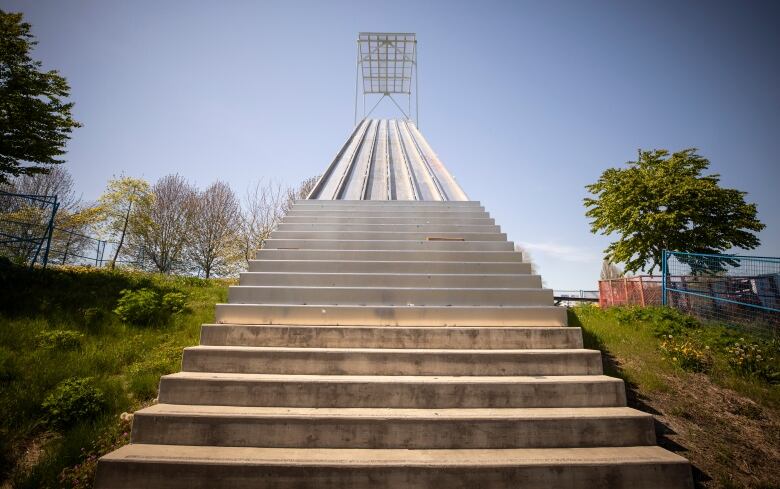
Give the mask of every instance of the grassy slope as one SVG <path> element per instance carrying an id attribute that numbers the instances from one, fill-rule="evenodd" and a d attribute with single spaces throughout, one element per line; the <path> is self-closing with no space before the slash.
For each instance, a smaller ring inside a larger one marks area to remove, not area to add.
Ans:
<path id="1" fill-rule="evenodd" d="M 132 411 L 155 398 L 160 375 L 180 370 L 182 347 L 198 343 L 200 323 L 213 321 L 214 303 L 226 301 L 227 283 L 220 281 L 84 268 L 62 268 L 29 271 L 25 269 L 3 267 L 0 271 L 0 410 L 0 474 L 16 487 L 89 487 L 95 456 L 126 440 L 129 424 L 120 422 L 120 413 Z M 86 421 L 57 432 L 45 426 L 41 404 L 58 383 L 72 377 L 90 377 L 106 397 L 105 410 L 98 419 Z M 112 313 L 121 290 L 144 287 L 160 292 L 179 291 L 187 295 L 187 310 L 171 318 L 167 323 L 141 327 L 124 324 Z M 54 330 L 78 331 L 84 335 L 82 345 L 70 351 L 42 348 L 39 333 Z M 62 472 L 65 467 L 75 467 L 68 472 Z"/>
<path id="2" fill-rule="evenodd" d="M 226 282 L 81 268 L 34 270 L 0 268 L 0 407 L 0 473 L 17 487 L 90 487 L 95 458 L 126 441 L 129 423 L 119 421 L 120 413 L 132 411 L 156 398 L 159 375 L 179 370 L 182 347 L 198 343 L 199 324 L 213 320 L 214 303 L 226 300 Z M 586 346 L 604 351 L 606 372 L 626 380 L 631 405 L 656 414 L 660 443 L 688 457 L 696 468 L 696 476 L 701 487 L 780 487 L 774 482 L 780 480 L 780 387 L 730 369 L 723 347 L 740 338 L 721 327 L 696 328 L 694 332 L 681 330 L 674 320 L 649 310 L 639 315 L 617 309 L 603 311 L 593 308 L 574 308 L 570 324 L 583 326 Z M 108 399 L 102 417 L 71 426 L 60 433 L 45 427 L 41 403 L 58 383 L 70 377 L 91 377 Z M 188 310 L 172 319 L 169 324 L 141 327 L 125 325 L 111 312 L 121 290 L 147 287 L 161 292 L 178 291 L 186 293 Z M 711 346 L 711 361 L 704 374 L 684 370 L 661 352 L 659 334 L 671 332 L 680 337 L 693 334 L 698 344 Z M 41 349 L 39 333 L 54 330 L 69 330 L 84 333 L 82 346 L 70 351 Z"/>
<path id="3" fill-rule="evenodd" d="M 777 343 L 760 338 L 745 338 L 744 334 L 716 325 L 691 324 L 681 329 L 674 316 L 666 318 L 662 311 L 647 309 L 637 317 L 631 310 L 586 308 L 573 308 L 570 313 L 570 325 L 582 326 L 586 347 L 603 350 L 606 373 L 623 378 L 627 385 L 630 405 L 656 415 L 659 444 L 691 460 L 698 487 L 715 488 L 780 488 L 780 385 L 735 370 L 729 363 L 728 346 L 743 339 L 762 342 L 777 351 Z M 661 334 L 690 338 L 710 358 L 702 373 L 683 368 L 661 349 Z M 777 369 L 778 355 L 771 364 Z"/>

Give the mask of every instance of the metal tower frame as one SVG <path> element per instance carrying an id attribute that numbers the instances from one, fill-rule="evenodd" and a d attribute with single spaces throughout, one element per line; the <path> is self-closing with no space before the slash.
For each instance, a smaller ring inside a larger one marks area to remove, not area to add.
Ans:
<path id="1" fill-rule="evenodd" d="M 358 34 L 357 45 L 354 124 L 358 123 L 358 103 L 362 78 L 363 104 L 362 102 L 363 118 L 368 117 L 384 98 L 389 98 L 408 121 L 412 119 L 419 128 L 418 64 L 417 59 L 417 42 L 415 33 L 390 33 L 362 32 Z M 366 113 L 366 97 L 376 95 L 380 96 L 371 109 Z M 406 112 L 392 95 L 405 95 L 408 100 Z M 414 120 L 412 116 L 412 97 L 414 93 Z"/>

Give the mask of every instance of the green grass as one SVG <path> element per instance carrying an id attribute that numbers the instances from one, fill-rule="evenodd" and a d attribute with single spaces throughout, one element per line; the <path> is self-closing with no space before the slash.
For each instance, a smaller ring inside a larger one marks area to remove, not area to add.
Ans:
<path id="1" fill-rule="evenodd" d="M 118 443 L 123 436 L 119 415 L 133 410 L 155 398 L 160 375 L 180 370 L 182 347 L 198 344 L 200 324 L 213 321 L 214 303 L 226 301 L 227 281 L 174 277 L 135 272 L 73 267 L 29 270 L 5 265 L 0 271 L 0 398 L 0 475 L 11 479 L 15 487 L 65 487 L 75 485 L 59 481 L 63 469 L 89 461 L 101 444 Z M 89 378 L 104 395 L 105 403 L 101 416 L 56 430 L 46 424 L 43 401 L 61 381 L 74 378 Z M 142 327 L 122 323 L 113 312 L 121 290 L 147 288 L 159 293 L 180 292 L 187 296 L 186 310 L 156 324 Z M 76 331 L 81 342 L 62 348 L 46 346 L 54 330 Z M 24 450 L 34 447 L 39 454 L 26 461 L 22 460 Z M 87 463 L 84 470 L 88 473 L 95 465 Z"/>
<path id="2" fill-rule="evenodd" d="M 717 323 L 704 323 L 668 308 L 652 307 L 620 307 L 605 309 L 589 306 L 580 306 L 569 310 L 570 325 L 583 327 L 584 346 L 601 350 L 605 356 L 605 372 L 623 379 L 643 392 L 666 391 L 669 377 L 683 377 L 690 372 L 703 372 L 716 384 L 730 389 L 758 403 L 773 409 L 780 407 L 780 343 L 776 338 L 742 330 Z M 767 353 L 758 363 L 762 368 L 761 373 L 748 372 L 735 366 L 734 354 L 728 349 L 739 343 L 757 344 Z M 685 351 L 673 353 L 664 350 L 664 340 L 669 344 L 685 343 L 688 347 Z M 700 368 L 692 368 L 684 362 L 687 355 L 697 355 L 704 361 Z"/>
<path id="3" fill-rule="evenodd" d="M 694 479 L 697 489 L 724 488 L 761 488 L 778 487 L 776 481 L 780 479 L 780 458 L 777 451 L 777 442 L 780 432 L 780 354 L 776 337 L 759 335 L 722 324 L 701 322 L 668 308 L 639 308 L 632 307 L 603 309 L 585 306 L 569 310 L 569 325 L 582 327 L 585 346 L 602 350 L 605 373 L 625 379 L 629 405 L 655 414 L 658 443 L 690 460 L 694 468 Z M 741 353 L 734 347 L 738 345 L 755 345 L 762 356 Z"/>

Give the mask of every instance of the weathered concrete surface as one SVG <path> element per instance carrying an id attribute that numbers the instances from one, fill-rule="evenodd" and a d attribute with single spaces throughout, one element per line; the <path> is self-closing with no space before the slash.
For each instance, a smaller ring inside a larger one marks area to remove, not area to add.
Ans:
<path id="1" fill-rule="evenodd" d="M 607 488 L 652 489 L 690 489 L 692 485 L 690 467 L 685 459 L 660 448 L 651 446 L 598 448 L 425 450 L 336 449 L 210 447 L 135 444 L 124 447 L 105 457 L 98 468 L 96 486 L 114 488 L 163 487 L 177 489 L 247 489 L 261 487 L 280 489 L 318 488 L 327 489 L 361 488 L 408 489 L 437 488 L 470 489 L 481 487 L 494 489 Z"/>
<path id="2" fill-rule="evenodd" d="M 190 445 L 302 448 L 405 448 L 409 449 L 504 448 L 545 448 L 607 446 L 638 446 L 655 444 L 654 422 L 651 415 L 623 407 L 594 408 L 468 409 L 308 408 L 266 407 L 199 406 L 159 404 L 135 413 L 133 439 L 135 443 Z"/>
<path id="3" fill-rule="evenodd" d="M 247 286 L 297 286 L 320 287 L 328 286 L 333 287 L 372 287 L 377 285 L 378 280 L 388 287 L 427 288 L 539 288 L 543 287 L 540 275 L 516 274 L 495 274 L 491 275 L 469 274 L 410 274 L 394 273 L 390 274 L 352 273 L 317 273 L 245 272 L 240 275 L 240 284 Z"/>
<path id="4" fill-rule="evenodd" d="M 598 375 L 602 373 L 601 355 L 599 351 L 582 349 L 490 350 L 356 348 L 316 348 L 233 346 L 197 346 L 184 349 L 182 370 L 190 372 L 261 373 L 325 375 L 432 375 L 461 376 L 584 375 Z"/>
<path id="5" fill-rule="evenodd" d="M 243 406 L 352 407 L 433 408 L 574 407 L 606 407 L 625 406 L 625 387 L 620 379 L 599 375 L 565 376 L 396 376 L 243 374 L 239 373 L 181 372 L 161 377 L 159 402 L 171 404 L 226 405 Z"/>
<path id="6" fill-rule="evenodd" d="M 388 326 L 566 326 L 567 320 L 565 309 L 553 306 L 431 306 L 324 305 L 217 304 L 216 309 L 216 321 L 220 323 L 243 324 L 270 324 Z"/>
<path id="7" fill-rule="evenodd" d="M 545 327 L 397 327 L 272 325 L 256 325 L 214 324 L 201 326 L 201 344 L 217 346 L 275 346 L 329 348 L 417 348 L 486 349 L 583 348 L 581 328 Z"/>
<path id="8" fill-rule="evenodd" d="M 687 461 L 655 445 L 653 417 L 627 407 L 623 381 L 603 375 L 600 352 L 583 349 L 581 329 L 567 327 L 566 310 L 552 305 L 552 294 L 478 203 L 305 201 L 297 204 L 229 294 L 228 303 L 216 305 L 216 322 L 202 327 L 201 345 L 184 351 L 183 371 L 160 379 L 159 404 L 136 413 L 131 444 L 103 458 L 99 464 L 96 487 L 105 488 L 399 488 L 691 488 L 691 472 Z"/>

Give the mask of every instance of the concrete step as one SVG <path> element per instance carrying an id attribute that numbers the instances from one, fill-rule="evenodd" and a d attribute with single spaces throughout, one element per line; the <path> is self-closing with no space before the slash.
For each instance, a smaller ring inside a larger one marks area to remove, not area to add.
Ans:
<path id="1" fill-rule="evenodd" d="M 508 262 L 474 262 L 452 261 L 425 261 L 345 260 L 328 259 L 320 260 L 298 260 L 290 258 L 269 260 L 253 260 L 249 262 L 249 272 L 306 273 L 405 273 L 432 274 L 531 274 L 531 265 L 520 261 Z"/>
<path id="2" fill-rule="evenodd" d="M 321 250 L 325 249 L 332 250 L 405 250 L 438 251 L 513 251 L 514 243 L 505 241 L 435 241 L 421 240 L 417 241 L 407 240 L 348 240 L 300 239 L 268 239 L 263 242 L 263 249 L 300 249 Z"/>
<path id="3" fill-rule="evenodd" d="M 486 349 L 583 348 L 581 328 L 572 327 L 494 327 L 388 327 L 338 326 L 301 326 L 206 324 L 201 327 L 201 345 L 226 346 L 277 346 L 311 348 L 421 348 Z"/>
<path id="4" fill-rule="evenodd" d="M 400 209 L 378 208 L 376 209 L 294 209 L 288 212 L 287 216 L 292 217 L 306 216 L 327 217 L 355 217 L 359 218 L 388 217 L 412 219 L 429 218 L 438 218 L 483 219 L 490 218 L 490 214 L 482 210 L 412 209 Z"/>
<path id="5" fill-rule="evenodd" d="M 416 218 L 407 216 L 397 217 L 378 216 L 362 217 L 357 217 L 348 215 L 344 216 L 326 217 L 308 214 L 299 214 L 294 216 L 286 215 L 281 222 L 285 223 L 349 224 L 424 224 L 445 225 L 449 224 L 472 225 L 494 225 L 496 221 L 492 218 L 434 217 L 428 217 Z"/>
<path id="6" fill-rule="evenodd" d="M 279 249 L 262 249 L 256 252 L 257 260 L 294 260 L 343 261 L 347 260 L 358 261 L 429 261 L 470 262 L 522 262 L 522 253 L 507 251 L 438 251 L 416 250 L 301 250 Z"/>
<path id="7" fill-rule="evenodd" d="M 292 209 L 299 210 L 303 209 L 326 210 L 339 210 L 343 209 L 354 210 L 376 209 L 413 210 L 431 210 L 436 211 L 445 210 L 465 212 L 474 211 L 485 211 L 484 207 L 478 204 L 460 205 L 447 202 L 441 203 L 429 202 L 431 203 L 423 203 L 405 202 L 395 201 L 399 203 L 392 205 L 373 204 L 365 205 L 359 202 L 347 202 L 336 205 L 302 203 L 293 205 Z"/>
<path id="8" fill-rule="evenodd" d="M 599 375 L 571 376 L 454 376 L 404 376 L 304 375 L 181 372 L 161 377 L 158 402 L 168 404 L 309 407 L 420 408 L 424 409 L 443 408 L 620 407 L 626 406 L 624 383 L 620 379 Z"/>
<path id="9" fill-rule="evenodd" d="M 370 287 L 380 283 L 389 287 L 422 287 L 439 288 L 443 287 L 462 288 L 542 288 L 540 275 L 514 274 L 413 274 L 391 273 L 384 274 L 374 273 L 284 273 L 262 272 L 246 272 L 240 274 L 240 286 L 305 286 L 360 287 Z"/>
<path id="10" fill-rule="evenodd" d="M 363 210 L 416 210 L 470 212 L 479 211 L 485 211 L 484 207 L 478 203 L 464 205 L 451 202 L 437 202 L 429 201 L 424 203 L 420 201 L 412 202 L 395 201 L 391 204 L 365 204 L 363 202 L 346 202 L 334 204 L 326 203 L 305 203 L 295 204 L 290 208 L 293 210 L 308 209 L 315 210 L 350 210 L 354 209 Z"/>
<path id="11" fill-rule="evenodd" d="M 279 230 L 271 232 L 270 239 L 304 239 L 353 240 L 453 240 L 474 241 L 507 241 L 506 233 L 490 232 L 438 232 L 421 230 L 405 232 L 387 231 L 339 231 L 335 230 L 311 231 L 286 231 Z"/>
<path id="12" fill-rule="evenodd" d="M 480 201 L 437 201 L 403 200 L 327 200 L 299 199 L 292 204 L 296 206 L 345 207 L 355 206 L 368 207 L 454 207 L 458 208 L 481 207 Z"/>
<path id="13" fill-rule="evenodd" d="M 184 348 L 182 370 L 189 372 L 249 373 L 311 375 L 391 375 L 506 376 L 558 375 L 602 375 L 601 353 L 597 350 L 575 349 L 524 349 L 520 350 L 430 349 L 312 348 L 223 346 L 201 346 Z"/>
<path id="14" fill-rule="evenodd" d="M 102 458 L 97 468 L 96 489 L 132 489 L 145 488 L 168 489 L 254 489 L 260 487 L 278 489 L 428 489 L 436 487 L 451 489 L 472 489 L 476 487 L 495 489 L 546 489 L 555 488 L 578 489 L 690 489 L 692 485 L 691 469 L 686 459 L 655 446 L 590 448 L 414 450 L 398 449 L 323 449 L 185 446 L 130 444 Z"/>
<path id="15" fill-rule="evenodd" d="M 403 306 L 409 305 L 426 306 L 553 306 L 553 293 L 552 289 L 530 288 L 400 288 L 386 287 L 381 278 L 376 281 L 376 287 L 290 286 L 229 286 L 228 302 L 232 304 L 257 304 L 328 305 Z"/>
<path id="16" fill-rule="evenodd" d="M 334 232 L 339 231 L 368 232 L 414 232 L 437 233 L 501 233 L 500 226 L 494 225 L 437 224 L 389 224 L 373 223 L 369 224 L 355 223 L 324 224 L 318 223 L 291 223 L 281 222 L 276 229 L 278 231 L 315 231 L 319 232 L 326 231 Z"/>
<path id="17" fill-rule="evenodd" d="M 208 406 L 158 404 L 134 413 L 132 443 L 253 447 L 304 448 L 445 449 L 537 448 L 637 446 L 656 444 L 654 422 L 651 415 L 626 407 L 598 408 L 414 409 L 362 408 L 308 408 Z"/>
<path id="18" fill-rule="evenodd" d="M 165 489 L 252 489 L 259 487 L 278 489 L 399 489 L 418 489 L 438 487 L 450 489 L 470 489 L 477 487 L 496 489 L 548 489 L 552 488 L 583 489 L 603 488 L 616 489 L 691 489 L 692 475 L 687 459 L 655 446 L 590 448 L 420 450 L 392 449 L 321 449 L 181 446 L 130 444 L 104 457 L 97 466 L 96 488 L 135 489 L 142 487 Z"/>
<path id="19" fill-rule="evenodd" d="M 216 323 L 251 324 L 328 325 L 369 326 L 563 326 L 567 325 L 566 308 L 551 306 L 389 306 L 327 305 L 270 305 L 248 304 L 216 304 Z"/>
<path id="20" fill-rule="evenodd" d="M 412 348 L 499 349 L 582 348 L 582 334 L 580 328 L 568 327 L 391 327 L 270 325 L 206 324 L 201 327 L 201 344 L 217 346 L 276 346 L 330 348 Z"/>

